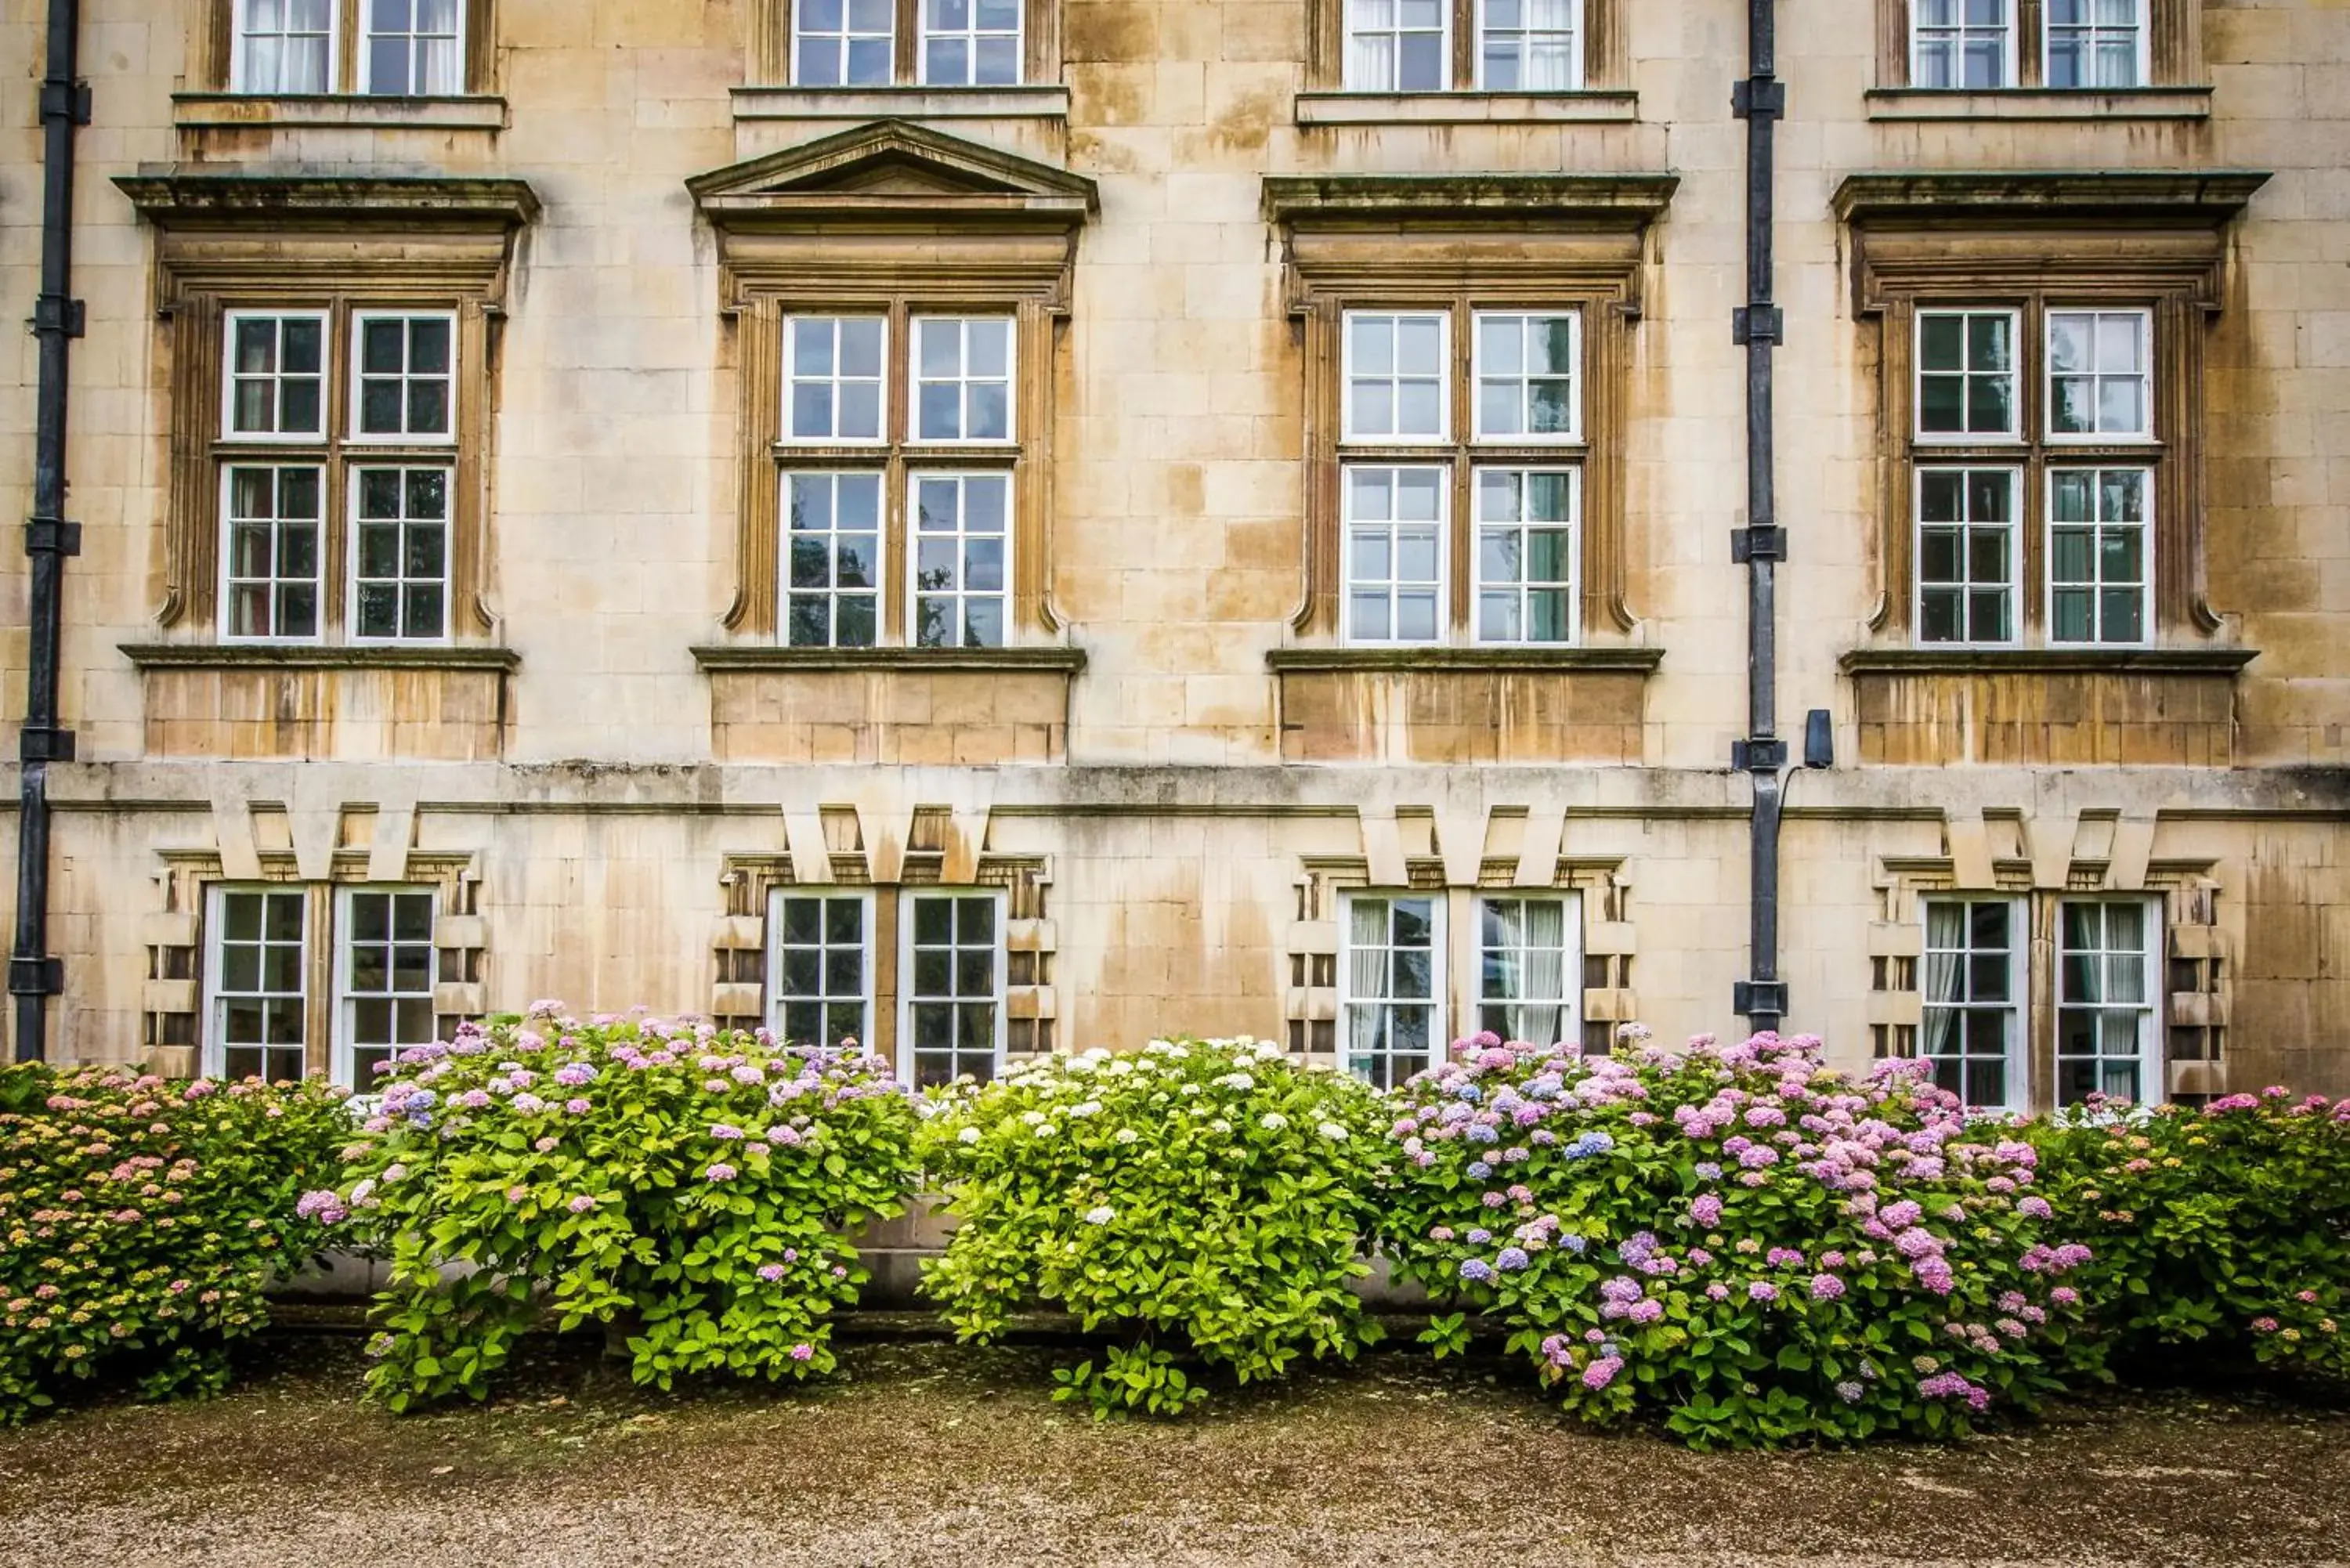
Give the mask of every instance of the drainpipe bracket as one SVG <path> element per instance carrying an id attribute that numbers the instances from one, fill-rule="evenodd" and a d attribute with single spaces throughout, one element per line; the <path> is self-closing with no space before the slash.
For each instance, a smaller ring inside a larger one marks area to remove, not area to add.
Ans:
<path id="1" fill-rule="evenodd" d="M 1733 114 L 1737 119 L 1783 119 L 1786 111 L 1786 90 L 1784 82 L 1771 77 L 1758 77 L 1733 83 Z"/>
<path id="2" fill-rule="evenodd" d="M 1733 1012 L 1751 1019 L 1767 1017 L 1776 1020 L 1784 1017 L 1788 1012 L 1789 993 L 1787 982 L 1774 980 L 1762 981 L 1735 981 L 1733 991 Z"/>
<path id="3" fill-rule="evenodd" d="M 1775 305 L 1756 304 L 1752 306 L 1736 307 L 1733 311 L 1732 335 L 1734 343 L 1741 347 L 1760 341 L 1775 346 L 1784 342 L 1783 314 Z"/>
<path id="4" fill-rule="evenodd" d="M 36 296 L 31 327 L 36 335 L 61 333 L 71 338 L 81 338 L 86 333 L 86 308 L 83 301 L 57 295 L 43 295 Z"/>
<path id="5" fill-rule="evenodd" d="M 47 519 L 36 519 L 26 524 L 26 550 L 27 556 L 53 554 L 68 557 L 78 556 L 81 552 L 81 525 L 77 523 Z"/>
<path id="6" fill-rule="evenodd" d="M 1732 742 L 1732 769 L 1739 772 L 1775 774 L 1785 768 L 1788 759 L 1788 745 L 1784 740 L 1763 737 Z"/>
<path id="7" fill-rule="evenodd" d="M 20 732 L 20 761 L 26 763 L 70 763 L 76 760 L 76 740 L 74 732 L 59 727 L 39 727 L 26 725 Z"/>
<path id="8" fill-rule="evenodd" d="M 1731 544 L 1733 562 L 1743 565 L 1757 561 L 1783 562 L 1788 559 L 1785 529 L 1774 524 L 1763 524 L 1732 530 Z"/>
<path id="9" fill-rule="evenodd" d="M 39 118 L 45 121 L 62 118 L 76 126 L 90 125 L 93 116 L 93 96 L 89 85 L 83 81 L 68 82 L 52 79 L 43 82 L 39 97 Z"/>
<path id="10" fill-rule="evenodd" d="M 16 957 L 11 959 L 8 971 L 10 994 L 19 996 L 51 996 L 63 994 L 65 990 L 65 965 L 61 958 L 32 958 Z"/>

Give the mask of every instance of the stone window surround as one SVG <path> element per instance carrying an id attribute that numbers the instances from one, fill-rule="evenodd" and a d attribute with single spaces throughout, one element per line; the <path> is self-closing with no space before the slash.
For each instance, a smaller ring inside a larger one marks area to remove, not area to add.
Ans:
<path id="1" fill-rule="evenodd" d="M 1433 97 L 1550 99 L 1592 94 L 1627 97 L 1630 84 L 1628 0 L 1580 0 L 1580 29 L 1583 56 L 1579 85 L 1566 93 L 1488 94 L 1477 87 L 1479 21 L 1484 0 L 1444 0 L 1451 8 L 1451 86 L 1439 93 L 1348 93 L 1345 85 L 1347 0 L 1308 0 L 1305 88 L 1299 104 L 1301 120 L 1307 117 L 1306 99 L 1326 93 L 1395 105 L 1399 118 L 1410 118 L 1409 107 Z"/>
<path id="2" fill-rule="evenodd" d="M 1269 176 L 1264 182 L 1264 213 L 1281 234 L 1289 312 L 1302 326 L 1305 374 L 1305 591 L 1293 627 L 1312 646 L 1338 641 L 1343 607 L 1340 445 L 1344 317 L 1348 308 L 1555 308 L 1579 312 L 1582 324 L 1583 489 L 1579 624 L 1585 642 L 1619 641 L 1638 625 L 1625 600 L 1624 445 L 1630 382 L 1630 334 L 1638 321 L 1649 227 L 1662 214 L 1677 182 L 1662 175 Z M 1470 573 L 1455 571 L 1451 624 L 1463 624 Z"/>
<path id="3" fill-rule="evenodd" d="M 2046 0 L 2008 0 L 2014 79 L 2008 88 L 1994 89 L 1929 89 L 1911 87 L 1911 20 L 1914 0 L 1876 0 L 1877 47 L 1871 118 L 1908 118 L 1926 106 L 1909 99 L 1984 100 L 1978 113 L 1999 114 L 1991 102 L 2011 94 L 2044 95 L 2053 99 L 2122 99 L 2107 107 L 2127 114 L 2163 114 L 2165 90 L 2200 87 L 2203 72 L 2200 0 L 2141 0 L 2147 8 L 2148 77 L 2137 88 L 2050 88 L 2044 85 Z M 2201 107 L 2208 114 L 2208 88 Z"/>
<path id="4" fill-rule="evenodd" d="M 2039 362 L 2042 308 L 2046 305 L 2151 308 L 2154 319 L 2155 445 L 2131 448 L 2156 469 L 2155 607 L 2149 641 L 2167 646 L 2203 644 L 2223 626 L 2205 597 L 2202 532 L 2203 366 L 2207 318 L 2223 307 L 2229 225 L 2268 176 L 2240 171 L 2167 172 L 1864 173 L 1847 177 L 1835 197 L 1835 213 L 1851 228 L 1856 317 L 1877 322 L 1879 525 L 1874 534 L 1877 600 L 1868 626 L 1883 643 L 1910 642 L 1915 602 L 1913 475 L 1917 462 L 1978 450 L 1915 445 L 1915 317 L 1920 306 L 2010 306 L 2023 312 L 2022 430 L 2044 429 Z M 2033 448 L 2024 485 L 2025 518 L 2038 515 L 2043 453 Z M 2043 576 L 2034 529 L 2025 528 L 2022 581 L 2036 585 Z M 2022 627 L 2033 641 L 2044 607 L 2028 591 Z M 2042 659 L 2061 658 L 2067 649 L 2022 649 Z"/>
<path id="5" fill-rule="evenodd" d="M 746 45 L 747 86 L 756 88 L 785 88 L 814 93 L 868 95 L 893 93 L 945 94 L 1001 94 L 1059 82 L 1062 76 L 1062 0 L 1024 0 L 1021 81 L 1014 87 L 940 87 L 920 83 L 918 57 L 919 12 L 923 0 L 896 0 L 894 80 L 889 86 L 794 88 L 794 44 L 797 0 L 751 0 Z M 922 112 L 910 108 L 894 111 L 876 107 L 875 114 Z"/>
<path id="6" fill-rule="evenodd" d="M 484 645 L 499 626 L 484 597 L 495 338 L 515 234 L 537 213 L 537 199 L 521 180 L 316 176 L 173 168 L 116 181 L 156 232 L 156 311 L 167 324 L 172 472 L 165 522 L 165 589 L 156 623 L 210 644 L 218 618 L 224 317 L 229 310 L 296 306 L 330 311 L 346 337 L 353 308 L 454 312 L 456 316 L 457 412 L 449 555 L 448 637 L 452 645 Z M 347 627 L 348 526 L 325 536 L 323 628 Z M 328 389 L 339 402 L 348 387 L 334 377 Z M 338 470 L 329 469 L 329 499 L 338 499 Z"/>
<path id="7" fill-rule="evenodd" d="M 317 105 L 327 99 L 380 102 L 388 106 L 445 103 L 487 99 L 494 90 L 497 0 L 459 0 L 463 68 L 462 92 L 448 98 L 421 99 L 359 93 L 359 19 L 369 0 L 330 0 L 336 14 L 334 78 L 341 89 L 322 95 L 244 94 L 234 91 L 236 42 L 236 13 L 243 0 L 202 0 L 201 24 L 189 27 L 189 52 L 185 79 L 191 91 L 174 96 L 184 120 L 191 109 L 208 121 L 216 111 L 224 123 L 243 118 L 225 106 L 214 110 L 214 101 L 221 98 L 287 106 Z"/>

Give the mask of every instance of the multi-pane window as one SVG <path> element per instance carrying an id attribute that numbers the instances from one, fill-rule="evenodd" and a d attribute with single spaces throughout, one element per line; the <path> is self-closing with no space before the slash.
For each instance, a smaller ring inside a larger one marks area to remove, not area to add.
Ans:
<path id="1" fill-rule="evenodd" d="M 1027 31 L 1024 0 L 775 0 L 790 5 L 792 83 L 802 88 L 876 87 L 914 85 L 937 88 L 990 88 L 1019 85 L 1026 77 Z"/>
<path id="2" fill-rule="evenodd" d="M 918 315 L 900 305 L 882 314 L 795 314 L 785 317 L 778 476 L 780 487 L 779 624 L 787 645 L 808 648 L 995 648 L 1011 642 L 1018 462 L 1013 317 Z"/>
<path id="3" fill-rule="evenodd" d="M 2044 0 L 2045 53 L 2043 85 L 2060 88 L 2128 88 L 2143 86 L 2147 79 L 2148 30 L 2145 0 Z"/>
<path id="4" fill-rule="evenodd" d="M 1917 472 L 1918 625 L 1922 642 L 1991 645 L 2012 643 L 2018 636 L 2017 587 L 2020 471 L 2011 468 L 1920 467 Z"/>
<path id="5" fill-rule="evenodd" d="M 331 311 L 248 308 L 226 312 L 220 433 L 220 636 L 231 641 L 317 642 L 338 623 L 349 642 L 435 642 L 448 638 L 458 412 L 456 323 L 448 311 Z M 341 366 L 348 407 L 330 411 L 328 396 Z"/>
<path id="6" fill-rule="evenodd" d="M 794 888 L 775 891 L 769 913 L 770 963 L 768 998 L 770 1026 L 788 1044 L 830 1047 L 869 1044 L 873 987 L 871 927 L 873 907 L 869 895 L 849 892 L 803 891 Z"/>
<path id="7" fill-rule="evenodd" d="M 1914 634 L 1919 643 L 1988 646 L 2131 646 L 2153 639 L 2156 514 L 2162 452 L 2158 441 L 2155 313 L 2139 304 L 2088 305 L 2054 298 L 2016 306 L 1916 306 L 1911 398 Z"/>
<path id="8" fill-rule="evenodd" d="M 227 0 L 234 33 L 228 80 L 233 92 L 276 95 L 319 95 L 338 92 L 399 97 L 453 96 L 464 92 L 467 14 L 473 0 Z M 356 47 L 345 48 L 346 38 L 356 38 Z"/>
<path id="9" fill-rule="evenodd" d="M 1577 1004 L 1582 984 L 1574 902 L 1565 898 L 1486 898 L 1480 903 L 1481 940 L 1480 1026 L 1506 1039 L 1547 1048 L 1582 1039 Z"/>
<path id="10" fill-rule="evenodd" d="M 203 1062 L 206 1074 L 238 1080 L 258 1076 L 273 1082 L 296 1080 L 305 1075 L 307 1040 L 307 895 L 302 888 L 216 887 L 211 889 L 207 915 L 207 1015 Z"/>
<path id="11" fill-rule="evenodd" d="M 1003 902 L 995 892 L 910 894 L 900 978 L 902 1017 L 899 1053 L 902 1071 L 917 1087 L 950 1083 L 966 1075 L 986 1082 L 999 1071 L 1004 1031 L 1005 958 Z"/>
<path id="12" fill-rule="evenodd" d="M 2012 0 L 1912 0 L 1911 85 L 1918 88 L 1973 90 L 2003 88 L 2014 85 L 2016 53 Z"/>
<path id="13" fill-rule="evenodd" d="M 1443 1048 L 1444 993 L 1440 902 L 1429 896 L 1352 895 L 1346 903 L 1345 950 L 1341 958 L 1343 1050 L 1348 1070 L 1377 1086 L 1389 1088 L 1437 1063 Z"/>
<path id="14" fill-rule="evenodd" d="M 2062 644 L 2133 644 L 2146 641 L 2150 616 L 2150 469 L 2133 467 L 2053 469 L 2049 476 L 2049 630 L 2051 642 Z"/>
<path id="15" fill-rule="evenodd" d="M 432 1043 L 438 1036 L 434 1008 L 436 895 L 425 888 L 348 888 L 341 890 L 335 958 L 338 992 L 337 1080 L 360 1092 L 369 1091 L 385 1064 L 408 1047 Z"/>
<path id="16" fill-rule="evenodd" d="M 1345 636 L 1357 644 L 1565 644 L 1576 638 L 1582 495 L 1582 339 L 1580 313 L 1572 310 L 1481 309 L 1456 304 L 1446 308 L 1347 310 L 1342 314 L 1338 503 Z"/>
<path id="17" fill-rule="evenodd" d="M 801 87 L 878 86 L 889 84 L 894 74 L 896 0 L 795 0 L 794 15 L 793 80 Z"/>
<path id="18" fill-rule="evenodd" d="M 2022 1109 L 2025 1088 L 2021 1069 L 2022 983 L 2025 950 L 2018 907 L 2005 900 L 1929 900 L 1920 981 L 1923 1007 L 1918 1053 L 1932 1064 L 1935 1082 L 1973 1109 Z"/>
<path id="19" fill-rule="evenodd" d="M 2167 1087 L 2156 1076 L 2154 973 L 2159 921 L 2147 903 L 2069 900 L 2059 906 L 2059 971 L 2057 979 L 2056 1070 L 2058 1104 L 2070 1106 L 2095 1094 L 2138 1102 L 2160 1097 Z"/>
<path id="20" fill-rule="evenodd" d="M 1491 92 L 1575 91 L 1584 87 L 1584 0 L 1327 0 L 1342 7 L 1344 85 L 1348 91 L 1372 93 L 1430 92 L 1472 88 Z M 1469 41 L 1468 48 L 1455 48 L 1456 37 Z"/>
<path id="21" fill-rule="evenodd" d="M 1558 91 L 1577 89 L 1582 84 L 1582 0 L 1481 0 L 1478 67 L 1480 86 L 1487 91 Z"/>

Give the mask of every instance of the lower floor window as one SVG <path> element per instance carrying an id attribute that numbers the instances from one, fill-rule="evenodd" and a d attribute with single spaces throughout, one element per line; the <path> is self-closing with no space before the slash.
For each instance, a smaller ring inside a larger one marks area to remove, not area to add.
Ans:
<path id="1" fill-rule="evenodd" d="M 1481 902 L 1480 1028 L 1510 1040 L 1548 1048 L 1581 1039 L 1579 1014 L 1580 969 L 1574 909 L 1568 898 L 1489 898 Z"/>
<path id="2" fill-rule="evenodd" d="M 2158 924 L 2147 904 L 2134 902 L 2067 901 L 2061 908 L 2056 1040 L 2057 1099 L 2060 1106 L 2077 1103 L 2095 1094 L 2137 1102 L 2161 1096 L 2166 1086 L 2155 1081 L 2154 1043 L 2153 952 Z"/>
<path id="3" fill-rule="evenodd" d="M 336 1079 L 362 1093 L 369 1090 L 400 1051 L 437 1039 L 434 997 L 435 963 L 433 941 L 436 895 L 423 888 L 382 889 L 352 888 L 341 890 L 336 968 L 340 993 Z"/>
<path id="4" fill-rule="evenodd" d="M 1001 1062 L 1004 1031 L 1005 958 L 1002 898 L 993 892 L 910 895 L 901 984 L 904 1017 L 899 1054 L 916 1088 L 948 1083 L 967 1075 L 984 1083 L 995 1076 Z"/>
<path id="5" fill-rule="evenodd" d="M 2005 900 L 1935 900 L 1927 904 L 1919 1053 L 1933 1066 L 1935 1084 L 1960 1097 L 1970 1108 L 2016 1109 L 2022 1086 L 2016 1056 L 2021 1034 L 2017 910 Z"/>
<path id="6" fill-rule="evenodd" d="M 1344 1047 L 1348 1069 L 1378 1087 L 1388 1088 L 1436 1064 L 1442 1049 L 1443 1002 L 1440 900 L 1432 897 L 1356 896 L 1348 901 L 1343 974 Z"/>
<path id="7" fill-rule="evenodd" d="M 2022 595 L 2027 536 L 2046 539 L 2038 571 L 2044 587 L 2047 642 L 2057 646 L 2131 645 L 2147 641 L 2150 621 L 2153 471 L 2142 466 L 2053 467 L 2048 471 L 2044 525 L 2026 520 L 2024 471 L 2007 466 L 1922 466 L 1916 471 L 1917 636 L 1927 644 L 2012 645 L 2022 639 Z"/>
<path id="8" fill-rule="evenodd" d="M 783 1040 L 794 1045 L 855 1046 L 868 1041 L 871 980 L 869 955 L 870 901 L 867 894 L 776 891 L 770 912 L 772 957 L 769 991 L 770 1028 Z"/>
<path id="9" fill-rule="evenodd" d="M 205 1072 L 236 1081 L 256 1076 L 272 1082 L 298 1080 L 306 1075 L 307 1042 L 307 897 L 302 888 L 221 888 L 211 889 L 207 923 L 210 935 L 207 973 L 209 987 Z"/>

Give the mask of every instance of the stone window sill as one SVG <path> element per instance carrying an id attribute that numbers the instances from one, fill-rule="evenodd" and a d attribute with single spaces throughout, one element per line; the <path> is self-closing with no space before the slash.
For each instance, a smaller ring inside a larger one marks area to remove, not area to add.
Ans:
<path id="1" fill-rule="evenodd" d="M 1627 647 L 1546 647 L 1471 648 L 1407 646 L 1276 649 L 1267 653 L 1267 668 L 1278 673 L 1323 673 L 1452 671 L 1506 673 L 1575 673 L 1651 674 L 1664 659 L 1662 649 Z"/>
<path id="2" fill-rule="evenodd" d="M 860 122 L 893 119 L 925 120 L 964 119 L 1066 120 L 1071 98 L 1067 87 L 1054 84 L 1001 88 L 822 88 L 747 87 L 732 89 L 733 114 L 736 120 L 841 120 Z"/>
<path id="3" fill-rule="evenodd" d="M 1452 91 L 1397 93 L 1300 92 L 1295 99 L 1295 121 L 1301 126 L 1562 122 L 1630 123 L 1638 119 L 1638 93 L 1629 90 L 1585 90 L 1550 93 Z"/>
<path id="4" fill-rule="evenodd" d="M 2123 90 L 2023 88 L 1979 91 L 1893 88 L 1870 89 L 1866 95 L 1867 119 L 1881 122 L 1972 120 L 2087 122 L 2209 119 L 2212 110 L 2213 89 L 2209 87 L 2154 87 Z"/>
<path id="5" fill-rule="evenodd" d="M 519 667 L 520 655 L 511 649 L 442 645 L 432 647 L 167 643 L 120 645 L 120 651 L 140 670 L 426 670 L 511 671 Z"/>
<path id="6" fill-rule="evenodd" d="M 1048 672 L 1074 676 L 1084 670 L 1087 659 L 1083 649 L 1063 647 L 1020 647 L 998 649 L 798 648 L 766 645 L 712 645 L 691 649 L 698 668 L 710 672 L 748 672 L 935 671 L 962 673 Z"/>
<path id="7" fill-rule="evenodd" d="M 173 94 L 174 121 L 181 130 L 265 127 L 288 128 L 350 128 L 380 130 L 415 130 L 500 131 L 507 126 L 507 100 L 495 95 L 418 98 L 364 95 L 282 96 L 211 93 Z"/>
<path id="8" fill-rule="evenodd" d="M 2109 649 L 1980 649 L 1918 647 L 1850 649 L 1840 658 L 1840 668 L 1849 675 L 2019 674 L 2023 673 L 2068 674 L 2098 673 L 2232 676 L 2259 657 L 2256 649 L 2229 647 Z"/>

